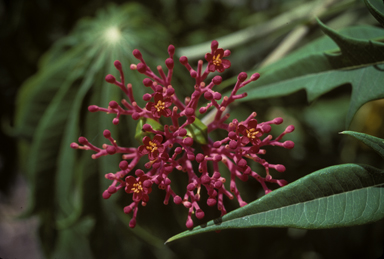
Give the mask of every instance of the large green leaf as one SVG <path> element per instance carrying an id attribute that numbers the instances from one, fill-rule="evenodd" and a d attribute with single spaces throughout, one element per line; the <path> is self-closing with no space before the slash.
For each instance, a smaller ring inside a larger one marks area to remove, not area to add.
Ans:
<path id="1" fill-rule="evenodd" d="M 384 171 L 375 168 L 367 165 L 346 164 L 326 168 L 315 172 L 269 194 L 220 218 L 201 226 L 196 227 L 192 230 L 183 232 L 166 240 L 169 242 L 184 237 L 206 232 L 231 228 L 278 227 L 289 227 L 309 229 L 319 229 L 351 226 L 369 223 L 384 218 Z"/>
<path id="2" fill-rule="evenodd" d="M 346 121 L 346 125 L 348 126 L 357 110 L 366 102 L 384 97 L 384 89 L 381 84 L 384 80 L 383 66 L 384 58 L 384 44 L 374 39 L 384 36 L 384 30 L 368 26 L 362 26 L 347 28 L 338 33 L 331 29 L 320 23 L 322 29 L 331 39 L 324 37 L 311 43 L 279 61 L 257 71 L 261 74 L 261 78 L 243 88 L 238 92 L 247 92 L 248 96 L 240 101 L 246 101 L 287 95 L 303 89 L 307 92 L 308 100 L 311 101 L 320 96 L 341 85 L 348 84 L 352 86 L 352 95 L 349 109 Z"/>

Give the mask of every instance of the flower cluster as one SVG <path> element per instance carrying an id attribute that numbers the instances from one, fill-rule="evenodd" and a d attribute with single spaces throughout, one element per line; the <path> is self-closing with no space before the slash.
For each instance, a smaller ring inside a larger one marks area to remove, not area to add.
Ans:
<path id="1" fill-rule="evenodd" d="M 285 172 L 285 166 L 278 164 L 271 164 L 259 156 L 265 154 L 264 146 L 278 146 L 290 149 L 294 147 L 293 141 L 280 141 L 284 135 L 293 131 L 295 126 L 288 126 L 276 139 L 269 134 L 272 124 L 281 124 L 284 120 L 280 118 L 258 123 L 255 111 L 243 121 L 233 120 L 226 124 L 229 115 L 226 111 L 227 107 L 236 100 L 245 97 L 247 93 L 237 94 L 238 90 L 253 81 L 257 80 L 260 75 L 255 72 L 247 81 L 247 75 L 244 71 L 238 75 L 236 83 L 230 95 L 222 97 L 220 93 L 213 90 L 215 85 L 219 85 L 222 81 L 221 76 L 214 76 L 207 85 L 204 81 L 211 72 L 222 72 L 231 66 L 230 61 L 224 58 L 230 55 L 230 51 L 218 47 L 218 41 L 213 41 L 211 45 L 211 53 L 206 53 L 205 58 L 208 63 L 203 73 L 203 60 L 198 61 L 196 71 L 192 68 L 185 55 L 178 60 L 186 67 L 195 82 L 193 94 L 182 101 L 178 98 L 171 83 L 174 65 L 174 45 L 168 47 L 169 58 L 164 61 L 168 70 L 166 75 L 161 66 L 157 66 L 159 76 L 154 73 L 145 62 L 139 50 L 133 50 L 133 56 L 141 62 L 133 64 L 129 68 L 147 76 L 143 81 L 144 86 L 150 88 L 152 93 L 143 94 L 143 100 L 147 102 L 146 107 L 140 107 L 134 99 L 131 83 L 126 85 L 120 61 L 113 62 L 120 75 L 120 82 L 112 75 L 106 75 L 106 81 L 119 87 L 126 95 L 128 100 L 123 99 L 120 106 L 116 101 L 110 101 L 108 109 L 92 105 L 88 108 L 90 112 L 104 112 L 117 115 L 112 122 L 117 126 L 121 115 L 128 115 L 142 123 L 142 145 L 138 147 L 121 147 L 114 140 L 109 130 L 105 130 L 103 135 L 111 144 L 105 144 L 100 148 L 93 145 L 84 137 L 79 137 L 78 143 L 72 143 L 71 147 L 75 149 L 94 150 L 93 159 L 122 152 L 122 160 L 119 165 L 120 170 L 115 173 L 109 173 L 104 176 L 112 182 L 108 189 L 104 191 L 103 198 L 107 199 L 122 188 L 127 193 L 132 193 L 132 203 L 124 208 L 124 212 L 128 214 L 134 212 L 129 227 L 135 227 L 139 203 L 144 206 L 148 203 L 153 184 L 165 191 L 164 205 L 168 203 L 171 196 L 175 204 L 181 204 L 188 209 L 186 225 L 189 229 L 193 227 L 192 214 L 201 219 L 205 215 L 199 205 L 201 188 L 205 188 L 208 194 L 207 205 L 216 206 L 223 216 L 227 212 L 224 203 L 224 195 L 230 199 L 236 198 L 240 206 L 248 204 L 242 199 L 236 184 L 236 177 L 245 182 L 249 177 L 256 179 L 262 186 L 266 194 L 271 191 L 265 183 L 276 183 L 281 186 L 286 185 L 286 181 L 273 179 L 269 172 L 271 168 L 279 172 Z M 181 172 L 187 174 L 188 180 L 184 195 L 180 196 L 173 191 L 169 174 Z M 197 113 L 204 114 L 209 110 L 216 112 L 211 121 L 206 125 L 197 118 Z M 265 168 L 266 174 L 263 178 L 248 165 L 249 161 L 260 163 Z M 217 129 L 229 132 L 224 139 L 213 141 L 208 134 Z M 226 180 L 219 171 L 219 163 L 224 164 L 230 173 L 229 191 L 225 186 Z M 141 158 L 146 159 L 145 170 L 135 168 Z M 208 103 L 198 109 L 198 103 L 202 96 Z M 162 117 L 169 117 L 170 126 L 161 121 Z M 193 163 L 197 163 L 198 173 L 194 169 Z M 134 175 L 130 173 L 135 169 Z"/>

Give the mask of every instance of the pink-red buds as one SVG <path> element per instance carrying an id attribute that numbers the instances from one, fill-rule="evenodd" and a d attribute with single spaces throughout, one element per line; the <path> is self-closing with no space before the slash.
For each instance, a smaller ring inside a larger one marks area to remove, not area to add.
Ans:
<path id="1" fill-rule="evenodd" d="M 256 73 L 251 76 L 251 81 L 253 81 L 257 80 L 260 76 L 260 74 L 258 73 Z"/>
<path id="2" fill-rule="evenodd" d="M 146 72 L 147 66 L 145 64 L 141 63 L 140 63 L 138 64 L 137 65 L 137 71 L 143 74 L 144 73 Z"/>
<path id="3" fill-rule="evenodd" d="M 99 111 L 99 107 L 95 105 L 90 105 L 88 108 L 89 111 L 91 112 L 95 112 Z"/>
<path id="4" fill-rule="evenodd" d="M 165 63 L 168 69 L 173 69 L 174 65 L 174 63 L 173 59 L 169 58 L 167 59 L 166 59 Z"/>
<path id="5" fill-rule="evenodd" d="M 222 80 L 222 77 L 220 76 L 215 76 L 212 80 L 212 82 L 216 85 L 217 85 L 221 84 Z"/>
<path id="6" fill-rule="evenodd" d="M 105 138 L 110 138 L 111 136 L 111 135 L 110 131 L 106 129 L 107 130 L 104 130 L 103 134 Z"/>
<path id="7" fill-rule="evenodd" d="M 283 147 L 288 149 L 292 149 L 294 146 L 294 142 L 290 141 L 286 141 L 283 143 Z"/>
<path id="8" fill-rule="evenodd" d="M 244 72 L 241 72 L 238 76 L 238 81 L 242 82 L 246 80 L 247 76 L 248 75 Z"/>
<path id="9" fill-rule="evenodd" d="M 115 83 L 116 81 L 116 79 L 113 75 L 109 74 L 105 77 L 105 80 L 109 83 Z"/>
<path id="10" fill-rule="evenodd" d="M 136 49 L 134 49 L 132 53 L 135 58 L 139 60 L 143 59 L 142 58 L 142 55 L 140 51 Z"/>
<path id="11" fill-rule="evenodd" d="M 115 60 L 117 61 L 114 61 L 114 65 L 117 70 L 122 70 L 122 65 L 120 61 L 119 60 Z"/>
<path id="12" fill-rule="evenodd" d="M 149 87 L 153 85 L 153 83 L 151 79 L 147 78 L 146 78 L 142 80 L 144 81 L 143 82 L 144 86 Z"/>
<path id="13" fill-rule="evenodd" d="M 181 56 L 183 57 L 180 57 L 179 61 L 182 65 L 186 65 L 188 62 L 188 58 L 185 56 Z"/>
<path id="14" fill-rule="evenodd" d="M 175 47 L 173 45 L 169 45 L 168 48 L 168 52 L 171 57 L 174 55 L 175 51 Z"/>
<path id="15" fill-rule="evenodd" d="M 122 170 L 126 170 L 128 167 L 128 162 L 124 160 L 119 163 L 119 168 Z"/>

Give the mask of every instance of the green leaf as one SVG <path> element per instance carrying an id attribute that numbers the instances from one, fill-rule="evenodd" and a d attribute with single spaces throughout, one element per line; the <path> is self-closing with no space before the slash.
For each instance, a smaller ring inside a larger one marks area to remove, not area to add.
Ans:
<path id="1" fill-rule="evenodd" d="M 379 0 L 364 0 L 365 3 L 367 7 L 370 12 L 383 27 L 384 25 L 384 5 L 383 1 Z"/>
<path id="2" fill-rule="evenodd" d="M 340 133 L 342 134 L 346 134 L 352 136 L 361 141 L 373 149 L 384 158 L 384 140 L 380 138 L 372 136 L 367 134 L 351 131 L 344 131 Z"/>
<path id="3" fill-rule="evenodd" d="M 343 35 L 328 27 L 319 20 L 317 21 L 320 26 L 322 31 L 334 41 L 338 46 L 341 52 L 335 53 L 325 53 L 331 65 L 336 69 L 340 68 L 345 69 L 358 68 L 359 66 L 372 65 L 376 64 L 380 62 L 384 61 L 384 44 L 380 42 L 374 42 L 370 40 L 364 39 L 356 39 L 356 38 Z"/>
<path id="4" fill-rule="evenodd" d="M 185 127 L 185 128 L 187 131 L 187 136 L 189 136 L 193 138 L 194 142 L 196 142 L 203 145 L 207 144 L 208 136 L 207 126 L 203 123 L 197 117 L 194 122 L 191 124 Z"/>
<path id="5" fill-rule="evenodd" d="M 290 227 L 308 229 L 319 229 L 354 226 L 373 222 L 384 218 L 384 171 L 375 168 L 367 165 L 345 164 L 322 169 L 304 177 L 286 186 L 272 192 L 255 201 L 224 216 L 188 231 L 183 232 L 170 238 L 167 243 L 180 238 L 206 232 L 231 228 L 279 227 Z"/>
<path id="6" fill-rule="evenodd" d="M 384 58 L 384 43 L 372 40 L 384 36 L 384 30 L 372 27 L 363 26 L 348 28 L 339 33 L 332 30 L 321 24 L 323 30 L 332 40 L 324 37 L 311 43 L 279 61 L 258 71 L 261 75 L 260 79 L 240 89 L 239 93 L 247 92 L 248 96 L 239 101 L 246 101 L 287 95 L 303 89 L 307 90 L 308 100 L 312 101 L 320 96 L 341 85 L 348 84 L 352 86 L 352 94 L 348 114 L 346 120 L 346 126 L 347 128 L 357 110 L 366 102 L 384 97 L 384 89 L 381 84 L 384 80 L 383 66 Z"/>

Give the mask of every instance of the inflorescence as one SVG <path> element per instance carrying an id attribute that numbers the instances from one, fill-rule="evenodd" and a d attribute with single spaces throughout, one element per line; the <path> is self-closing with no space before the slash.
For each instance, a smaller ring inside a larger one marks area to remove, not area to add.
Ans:
<path id="1" fill-rule="evenodd" d="M 207 85 L 203 82 L 211 72 L 222 72 L 231 66 L 230 60 L 225 59 L 231 52 L 218 47 L 218 41 L 212 41 L 211 52 L 204 56 L 208 63 L 203 73 L 203 60 L 197 62 L 197 70 L 193 69 L 184 55 L 179 60 L 195 80 L 194 92 L 182 102 L 176 95 L 171 83 L 174 65 L 174 45 L 168 47 L 169 58 L 164 61 L 168 71 L 167 76 L 161 66 L 157 66 L 158 76 L 151 70 L 144 60 L 140 51 L 135 49 L 132 55 L 141 62 L 133 65 L 129 68 L 147 76 L 143 81 L 144 86 L 152 89 L 153 93 L 143 94 L 143 100 L 147 102 L 146 107 L 140 107 L 134 98 L 131 84 L 125 85 L 121 62 L 117 61 L 113 62 L 120 75 L 120 81 L 110 74 L 104 79 L 109 83 L 116 85 L 126 94 L 128 100 L 123 99 L 120 106 L 116 101 L 110 101 L 108 109 L 92 105 L 87 108 L 91 112 L 104 112 L 117 115 L 112 122 L 116 126 L 121 115 L 128 115 L 142 123 L 142 145 L 138 147 L 120 147 L 107 128 L 103 134 L 110 144 L 103 144 L 101 148 L 94 146 L 84 137 L 79 137 L 78 143 L 72 143 L 71 147 L 75 149 L 94 150 L 93 159 L 122 152 L 122 160 L 119 165 L 120 171 L 104 175 L 113 182 L 103 194 L 103 198 L 107 199 L 119 190 L 124 189 L 126 193 L 132 193 L 132 203 L 124 208 L 125 214 L 134 213 L 129 225 L 133 228 L 136 224 L 136 218 L 139 204 L 146 206 L 154 184 L 165 191 L 164 205 L 168 204 L 171 196 L 175 204 L 181 204 L 188 209 L 186 227 L 193 228 L 192 213 L 200 220 L 205 216 L 199 205 L 201 188 L 205 188 L 208 194 L 207 203 L 210 207 L 216 205 L 222 216 L 227 213 L 223 201 L 224 195 L 231 199 L 236 198 L 241 207 L 247 204 L 241 197 L 235 181 L 236 177 L 245 182 L 249 176 L 255 178 L 262 186 L 266 194 L 271 192 L 265 182 L 276 183 L 280 186 L 286 185 L 287 181 L 273 179 L 269 172 L 271 168 L 279 172 L 287 170 L 283 165 L 269 163 L 259 156 L 266 153 L 264 146 L 278 146 L 291 149 L 295 146 L 291 140 L 281 142 L 282 137 L 295 129 L 291 124 L 276 139 L 268 134 L 271 130 L 271 124 L 281 124 L 284 120 L 279 117 L 269 121 L 260 123 L 255 119 L 256 112 L 251 113 L 249 117 L 243 121 L 233 119 L 230 123 L 225 123 L 229 116 L 225 109 L 234 101 L 245 97 L 247 93 L 237 94 L 238 90 L 261 76 L 256 72 L 247 80 L 246 72 L 241 72 L 230 95 L 222 97 L 220 93 L 213 90 L 214 86 L 221 84 L 222 78 L 216 75 Z M 170 173 L 179 171 L 188 174 L 188 182 L 184 196 L 177 195 L 171 187 Z M 215 112 L 214 118 L 206 126 L 197 117 L 197 109 L 200 114 L 206 113 L 211 107 Z M 208 133 L 218 129 L 228 131 L 227 137 L 213 142 Z M 266 176 L 262 177 L 247 164 L 251 159 L 265 167 Z M 226 180 L 219 171 L 219 161 L 230 171 L 229 190 L 224 185 Z M 146 170 L 136 169 L 134 175 L 130 173 L 142 158 L 148 161 L 145 165 Z M 202 96 L 209 102 L 198 109 L 198 102 Z M 171 125 L 163 124 L 162 117 L 170 118 Z M 193 168 L 193 163 L 198 163 L 198 173 Z"/>

